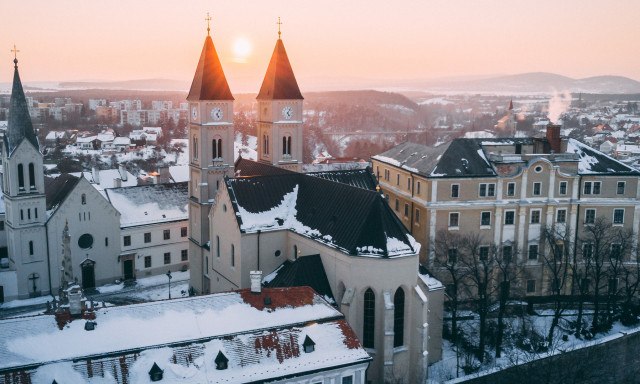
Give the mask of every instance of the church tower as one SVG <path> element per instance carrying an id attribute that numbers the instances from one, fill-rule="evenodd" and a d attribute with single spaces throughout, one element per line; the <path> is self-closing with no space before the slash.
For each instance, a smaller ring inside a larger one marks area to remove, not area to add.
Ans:
<path id="1" fill-rule="evenodd" d="M 258 152 L 257 157 L 258 161 L 295 171 L 300 172 L 302 164 L 302 123 L 303 99 L 286 52 L 279 29 L 278 39 L 266 72 L 261 88 L 257 97 L 258 111 Z"/>
<path id="2" fill-rule="evenodd" d="M 3 165 L 2 186 L 6 210 L 6 223 L 10 269 L 16 271 L 19 297 L 38 296 L 49 291 L 50 285 L 48 274 L 45 221 L 46 217 L 46 200 L 44 188 L 43 157 L 39 150 L 39 143 L 30 118 L 27 104 L 19 75 L 16 56 L 14 60 L 14 73 L 7 131 L 3 140 L 2 161 Z"/>
<path id="3" fill-rule="evenodd" d="M 191 260 L 190 267 L 193 273 L 206 278 L 207 274 L 209 238 L 209 225 L 208 214 L 218 189 L 222 185 L 224 176 L 233 176 L 234 152 L 233 98 L 210 34 L 208 25 L 204 45 L 187 99 L 190 111 L 189 126 L 189 158 L 190 169 L 189 198 L 190 250 Z M 204 281 L 193 284 L 195 289 L 202 293 L 202 287 L 209 287 L 209 283 Z M 203 284 L 198 288 L 198 283 Z"/>

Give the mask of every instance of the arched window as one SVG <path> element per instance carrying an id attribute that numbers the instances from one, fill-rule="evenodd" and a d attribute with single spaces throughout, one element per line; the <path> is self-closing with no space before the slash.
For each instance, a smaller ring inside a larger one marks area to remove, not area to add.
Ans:
<path id="1" fill-rule="evenodd" d="M 283 136 L 283 146 L 282 151 L 283 149 L 283 155 L 287 156 L 291 156 L 291 136 Z"/>
<path id="2" fill-rule="evenodd" d="M 404 333 L 404 312 L 405 296 L 404 292 L 402 288 L 398 288 L 394 296 L 394 347 L 398 347 L 403 345 Z"/>
<path id="3" fill-rule="evenodd" d="M 198 159 L 198 139 L 195 137 L 193 137 L 193 142 L 192 146 L 193 158 L 194 161 Z"/>
<path id="4" fill-rule="evenodd" d="M 363 346 L 366 348 L 374 348 L 375 320 L 375 295 L 371 288 L 370 288 L 365 291 L 364 298 L 364 308 L 363 331 Z"/>
<path id="5" fill-rule="evenodd" d="M 82 205 L 86 205 L 86 196 L 87 195 L 83 194 L 81 196 L 81 203 Z"/>
<path id="6" fill-rule="evenodd" d="M 217 159 L 222 158 L 222 139 L 213 139 L 212 142 L 212 157 L 214 160 Z"/>
<path id="7" fill-rule="evenodd" d="M 24 189 L 24 171 L 23 166 L 22 164 L 18 164 L 18 182 L 19 190 L 23 191 Z"/>
<path id="8" fill-rule="evenodd" d="M 29 255 L 33 255 L 34 253 L 34 246 L 33 241 L 29 241 Z"/>
<path id="9" fill-rule="evenodd" d="M 231 266 L 234 267 L 235 267 L 235 248 L 234 244 L 231 244 Z"/>
<path id="10" fill-rule="evenodd" d="M 216 236 L 216 254 L 217 258 L 220 258 L 220 241 L 219 236 Z"/>
<path id="11" fill-rule="evenodd" d="M 35 171 L 34 164 L 32 163 L 30 163 L 28 167 L 29 173 L 29 178 L 30 188 L 31 190 L 35 190 Z"/>
<path id="12" fill-rule="evenodd" d="M 268 135 L 264 135 L 263 138 L 263 154 L 268 155 L 269 153 L 269 139 Z"/>

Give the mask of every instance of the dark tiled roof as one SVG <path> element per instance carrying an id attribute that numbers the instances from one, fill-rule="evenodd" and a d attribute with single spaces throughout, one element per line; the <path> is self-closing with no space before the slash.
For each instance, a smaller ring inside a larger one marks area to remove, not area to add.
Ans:
<path id="1" fill-rule="evenodd" d="M 265 284 L 265 287 L 301 287 L 306 286 L 310 287 L 320 295 L 326 298 L 329 298 L 335 302 L 320 255 L 315 255 L 303 256 L 292 262 L 288 260 L 284 262 L 280 268 L 275 272 L 276 276 L 272 280 Z"/>
<path id="2" fill-rule="evenodd" d="M 626 165 L 574 139 L 569 139 L 567 146 L 567 152 L 572 153 L 575 151 L 580 157 L 579 161 L 578 170 L 581 175 L 598 174 L 639 175 L 640 171 Z"/>
<path id="3" fill-rule="evenodd" d="M 412 255 L 417 252 L 416 243 L 379 193 L 316 177 L 294 173 L 296 174 L 257 177 L 226 179 L 226 184 L 241 232 L 254 232 L 258 230 L 269 230 L 288 229 L 353 255 L 380 256 L 397 256 Z"/>
<path id="4" fill-rule="evenodd" d="M 23 139 L 28 140 L 39 151 L 39 145 L 37 137 L 34 132 L 32 122 L 29 114 L 28 107 L 21 82 L 19 75 L 17 64 L 17 60 L 14 60 L 15 64 L 12 91 L 10 102 L 9 114 L 7 132 L 4 137 L 5 148 L 8 156 L 16 149 Z"/>
<path id="5" fill-rule="evenodd" d="M 305 173 L 308 175 L 325 179 L 361 188 L 375 191 L 378 184 L 377 180 L 371 168 L 367 167 L 366 169 L 346 170 L 341 170 L 321 172 L 317 172 Z"/>
<path id="6" fill-rule="evenodd" d="M 204 45 L 193 80 L 187 99 L 188 101 L 209 100 L 234 100 L 230 90 L 217 53 L 213 43 L 211 37 L 207 35 Z"/>
<path id="7" fill-rule="evenodd" d="M 290 174 L 295 172 L 271 165 L 271 164 L 262 163 L 247 159 L 245 159 L 240 156 L 236 161 L 234 166 L 235 170 L 235 176 L 238 177 L 266 176 L 273 175 Z"/>
<path id="8" fill-rule="evenodd" d="M 481 139 L 454 139 L 446 150 L 439 159 L 436 166 L 431 173 L 431 177 L 478 177 L 495 176 L 496 174 L 492 167 L 488 162 L 481 146 Z"/>
<path id="9" fill-rule="evenodd" d="M 46 207 L 47 210 L 51 210 L 60 204 L 69 194 L 81 179 L 69 174 L 62 174 L 56 178 L 45 177 L 44 181 L 45 183 Z"/>
<path id="10" fill-rule="evenodd" d="M 282 40 L 278 38 L 266 73 L 260 90 L 257 99 L 275 100 L 296 99 L 303 99 L 285 49 Z"/>
<path id="11" fill-rule="evenodd" d="M 427 146 L 415 143 L 408 142 L 404 142 L 378 155 L 373 156 L 372 158 L 379 161 L 408 170 L 426 177 L 430 175 L 443 153 L 449 148 L 450 142 L 434 147 Z"/>

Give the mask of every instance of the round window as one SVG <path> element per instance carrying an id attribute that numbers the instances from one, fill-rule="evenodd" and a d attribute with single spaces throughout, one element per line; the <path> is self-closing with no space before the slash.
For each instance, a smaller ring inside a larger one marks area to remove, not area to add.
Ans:
<path id="1" fill-rule="evenodd" d="M 542 172 L 542 168 L 543 170 L 542 166 L 536 166 L 535 168 L 535 172 L 539 173 Z"/>
<path id="2" fill-rule="evenodd" d="M 78 240 L 78 246 L 82 249 L 88 249 L 92 247 L 93 243 L 94 240 L 92 235 L 88 234 L 83 234 Z"/>
<path id="3" fill-rule="evenodd" d="M 275 252 L 275 256 L 277 257 L 281 255 L 281 251 L 280 250 L 276 250 Z"/>

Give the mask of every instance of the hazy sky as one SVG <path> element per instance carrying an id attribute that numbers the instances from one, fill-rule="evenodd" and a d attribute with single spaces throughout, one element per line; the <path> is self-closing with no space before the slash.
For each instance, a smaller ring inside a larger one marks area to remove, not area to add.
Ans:
<path id="1" fill-rule="evenodd" d="M 575 77 L 602 75 L 623 75 L 640 81 L 640 0 L 540 0 L 530 1 L 508 0 L 342 0 L 304 1 L 298 0 L 156 1 L 18 0 L 0 0 L 0 51 L 5 63 L 0 69 L 0 82 L 10 81 L 12 75 L 13 43 L 18 46 L 21 74 L 24 81 L 95 80 L 124 80 L 148 78 L 191 80 L 206 34 L 206 11 L 213 17 L 211 33 L 233 91 L 257 91 L 277 38 L 277 17 L 282 16 L 282 37 L 300 85 L 322 82 L 339 82 L 345 79 L 402 79 L 522 73 L 544 71 Z"/>

